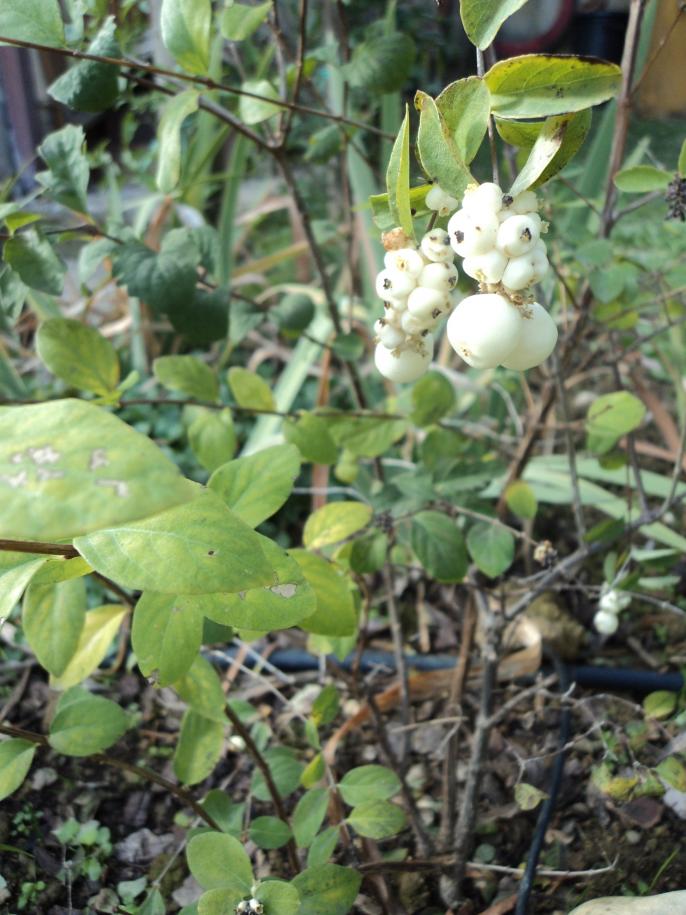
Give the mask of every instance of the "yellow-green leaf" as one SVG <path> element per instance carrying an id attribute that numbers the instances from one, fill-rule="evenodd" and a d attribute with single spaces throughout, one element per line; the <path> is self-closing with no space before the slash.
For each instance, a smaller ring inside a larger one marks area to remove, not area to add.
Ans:
<path id="1" fill-rule="evenodd" d="M 86 613 L 76 650 L 60 675 L 51 677 L 50 684 L 54 689 L 65 690 L 80 683 L 96 669 L 105 657 L 124 617 L 128 611 L 126 607 L 115 605 L 103 605 Z"/>
<path id="2" fill-rule="evenodd" d="M 367 526 L 371 520 L 373 512 L 371 506 L 358 502 L 332 502 L 315 511 L 307 520 L 303 532 L 303 544 L 310 549 L 320 549 L 324 547 L 344 540 Z"/>

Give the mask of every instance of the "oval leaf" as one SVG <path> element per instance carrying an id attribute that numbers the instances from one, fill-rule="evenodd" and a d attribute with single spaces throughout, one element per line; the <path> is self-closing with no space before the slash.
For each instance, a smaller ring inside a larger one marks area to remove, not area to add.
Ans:
<path id="1" fill-rule="evenodd" d="M 187 857 L 190 871 L 203 889 L 228 888 L 238 886 L 245 889 L 246 895 L 250 890 L 253 880 L 252 867 L 248 856 L 242 844 L 237 839 L 224 833 L 208 832 L 193 836 L 188 844 Z"/>
<path id="2" fill-rule="evenodd" d="M 332 502 L 315 511 L 306 521 L 303 533 L 303 542 L 306 547 L 315 550 L 344 540 L 366 527 L 371 520 L 373 512 L 371 506 L 358 502 Z"/>
<path id="3" fill-rule="evenodd" d="M 56 713 L 50 726 L 49 743 L 56 750 L 65 755 L 81 757 L 101 752 L 117 741 L 128 728 L 129 720 L 124 711 L 115 703 L 103 697 L 93 695 L 79 687 L 73 687 L 63 694 L 57 706 Z"/>
<path id="4" fill-rule="evenodd" d="M 464 29 L 471 42 L 481 50 L 485 50 L 493 41 L 502 24 L 515 12 L 525 4 L 527 0 L 460 0 L 460 12 Z"/>
<path id="5" fill-rule="evenodd" d="M 453 520 L 438 511 L 424 511 L 417 514 L 412 520 L 411 535 L 412 548 L 421 564 L 429 575 L 437 581 L 447 583 L 461 581 L 466 574 L 468 565 L 463 536 Z"/>
<path id="6" fill-rule="evenodd" d="M 53 318 L 43 323 L 39 328 L 36 339 L 36 348 L 39 356 L 51 372 L 71 386 L 101 395 L 107 395 L 116 389 L 120 378 L 119 358 L 112 344 L 96 330 L 76 320 L 61 318 Z"/>
<path id="7" fill-rule="evenodd" d="M 50 678 L 50 685 L 55 689 L 63 690 L 75 686 L 97 669 L 105 657 L 124 617 L 128 612 L 128 608 L 117 605 L 105 605 L 86 612 L 76 649 L 61 673 Z"/>
<path id="8" fill-rule="evenodd" d="M 0 742 L 0 801 L 5 799 L 21 786 L 30 768 L 37 745 L 22 739 L 9 739 Z"/>
<path id="9" fill-rule="evenodd" d="M 467 535 L 467 547 L 471 557 L 479 569 L 491 578 L 497 577 L 509 568 L 514 558 L 515 541 L 513 535 L 507 530 L 494 523 L 483 522 L 472 526 Z"/>

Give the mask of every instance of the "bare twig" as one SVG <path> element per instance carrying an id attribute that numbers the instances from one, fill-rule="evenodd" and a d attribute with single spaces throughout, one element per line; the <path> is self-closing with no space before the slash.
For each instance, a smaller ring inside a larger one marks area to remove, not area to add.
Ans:
<path id="1" fill-rule="evenodd" d="M 586 530 L 579 484 L 573 435 L 569 426 L 570 418 L 566 391 L 560 368 L 560 363 L 557 354 L 553 354 L 553 366 L 557 391 L 557 395 L 564 424 L 564 431 L 572 494 L 572 504 L 577 534 L 577 538 L 580 544 L 584 541 Z"/>
<path id="2" fill-rule="evenodd" d="M 411 718 L 409 689 L 407 671 L 405 660 L 401 622 L 395 598 L 395 583 L 389 545 L 389 549 L 383 569 L 383 577 L 386 594 L 386 601 L 388 610 L 395 662 L 400 688 L 402 721 L 404 725 L 410 724 Z M 402 743 L 402 749 L 400 763 L 404 766 L 407 755 L 408 745 L 408 736 L 404 733 Z"/>

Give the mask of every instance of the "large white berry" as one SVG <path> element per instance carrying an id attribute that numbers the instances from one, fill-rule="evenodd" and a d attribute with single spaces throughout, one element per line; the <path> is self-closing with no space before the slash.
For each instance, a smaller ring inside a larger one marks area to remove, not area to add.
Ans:
<path id="1" fill-rule="evenodd" d="M 475 368 L 493 368 L 503 361 L 518 346 L 522 330 L 522 319 L 516 307 L 504 296 L 493 293 L 473 295 L 463 300 L 454 310 L 447 323 L 447 335 L 452 348 L 467 362 Z"/>
<path id="2" fill-rule="evenodd" d="M 627 607 L 631 602 L 631 595 L 614 589 L 610 589 L 601 595 L 598 605 L 601 611 L 617 614 Z"/>
<path id="3" fill-rule="evenodd" d="M 524 255 L 512 258 L 508 261 L 501 278 L 504 286 L 513 291 L 519 291 L 530 285 L 534 281 L 535 271 L 533 260 L 530 256 Z"/>
<path id="4" fill-rule="evenodd" d="M 467 212 L 463 209 L 454 214 L 448 222 L 448 231 L 453 249 L 460 257 L 465 257 L 483 254 L 491 250 L 496 243 L 499 229 L 499 222 L 497 217 L 494 213 L 485 210 L 478 213 Z"/>
<path id="5" fill-rule="evenodd" d="M 434 184 L 426 194 L 425 203 L 428 209 L 438 212 L 439 216 L 446 216 L 458 208 L 458 203 L 457 199 L 453 197 L 441 188 L 438 184 Z"/>
<path id="6" fill-rule="evenodd" d="M 508 263 L 507 257 L 496 247 L 484 254 L 472 256 L 464 259 L 463 264 L 464 272 L 476 280 L 490 284 L 494 284 L 498 283 L 502 280 L 503 274 Z"/>
<path id="7" fill-rule="evenodd" d="M 384 319 L 380 319 L 375 322 L 374 327 L 375 332 L 381 343 L 389 349 L 394 349 L 404 342 L 406 335 L 400 328 L 389 323 Z"/>
<path id="8" fill-rule="evenodd" d="M 401 327 L 404 332 L 409 335 L 415 336 L 420 334 L 426 329 L 427 319 L 417 317 L 409 312 L 409 310 L 402 314 L 401 319 Z"/>
<path id="9" fill-rule="evenodd" d="M 593 621 L 595 628 L 600 634 L 608 636 L 612 635 L 617 631 L 619 623 L 618 618 L 615 614 L 603 610 L 599 610 L 595 615 Z"/>
<path id="10" fill-rule="evenodd" d="M 411 248 L 401 248 L 403 249 L 393 250 L 386 253 L 384 259 L 384 264 L 387 270 L 393 273 L 406 273 L 415 278 L 417 278 L 425 265 L 425 262 L 418 250 Z"/>
<path id="11" fill-rule="evenodd" d="M 518 316 L 522 326 L 518 344 L 501 362 L 504 367 L 513 370 L 524 371 L 540 364 L 551 354 L 557 342 L 558 332 L 555 323 L 546 310 L 539 304 L 535 302 L 525 307 L 529 317 Z"/>
<path id="12" fill-rule="evenodd" d="M 447 292 L 422 286 L 419 286 L 409 295 L 407 307 L 409 313 L 420 320 L 433 319 L 439 316 L 440 312 L 446 307 Z"/>
<path id="13" fill-rule="evenodd" d="M 392 352 L 379 343 L 375 350 L 375 364 L 379 373 L 388 379 L 397 383 L 406 383 L 416 380 L 427 370 L 433 356 L 434 342 L 432 334 L 427 334 L 420 343 L 421 352 L 409 347 L 398 353 Z"/>
<path id="14" fill-rule="evenodd" d="M 500 224 L 497 234 L 497 246 L 509 257 L 519 257 L 532 249 L 540 237 L 540 219 L 535 214 L 512 216 Z"/>
<path id="15" fill-rule="evenodd" d="M 450 240 L 446 232 L 441 229 L 433 229 L 424 235 L 421 242 L 420 247 L 422 253 L 428 260 L 433 262 L 452 261 L 453 255 L 450 245 Z"/>
<path id="16" fill-rule="evenodd" d="M 478 216 L 485 212 L 495 214 L 501 209 L 502 205 L 503 192 L 499 186 L 494 183 L 486 182 L 480 185 L 468 188 L 464 195 L 462 206 L 465 210 Z"/>
<path id="17" fill-rule="evenodd" d="M 458 277 L 458 272 L 456 266 L 452 263 L 443 261 L 441 262 L 433 262 L 425 265 L 418 278 L 418 288 L 424 287 L 437 290 L 446 293 L 455 288 Z"/>
<path id="18" fill-rule="evenodd" d="M 537 212 L 539 207 L 539 202 L 535 192 L 531 190 L 527 190 L 514 197 L 510 208 L 512 212 L 520 215 Z"/>
<path id="19" fill-rule="evenodd" d="M 386 269 L 379 273 L 376 280 L 376 291 L 378 296 L 385 301 L 394 301 L 402 298 L 406 298 L 416 285 L 416 279 L 406 272 L 391 271 Z"/>

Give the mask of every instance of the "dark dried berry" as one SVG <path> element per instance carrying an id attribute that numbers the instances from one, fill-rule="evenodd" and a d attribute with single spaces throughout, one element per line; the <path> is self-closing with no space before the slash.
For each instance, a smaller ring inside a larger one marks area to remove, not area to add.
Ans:
<path id="1" fill-rule="evenodd" d="M 674 179 L 669 184 L 665 195 L 665 199 L 668 205 L 667 219 L 678 219 L 682 221 L 686 221 L 686 178 L 676 175 Z"/>

